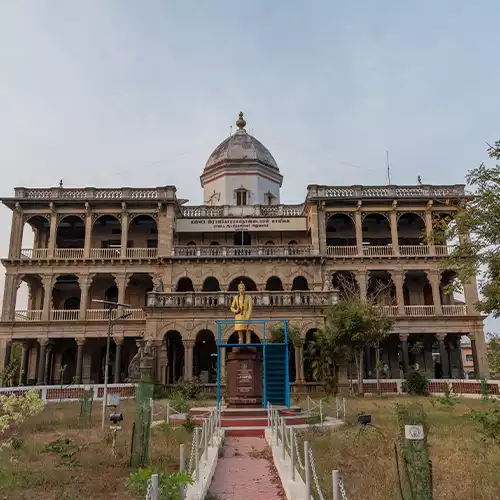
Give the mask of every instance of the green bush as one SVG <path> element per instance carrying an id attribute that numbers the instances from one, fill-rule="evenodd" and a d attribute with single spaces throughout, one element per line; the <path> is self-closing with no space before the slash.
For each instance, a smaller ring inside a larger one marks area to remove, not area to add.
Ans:
<path id="1" fill-rule="evenodd" d="M 411 371 L 406 375 L 404 387 L 405 391 L 409 394 L 415 395 L 426 396 L 429 394 L 428 389 L 428 379 L 424 375 L 417 371 Z"/>
<path id="2" fill-rule="evenodd" d="M 193 433 L 194 430 L 197 425 L 197 424 L 193 419 L 190 413 L 188 411 L 185 416 L 185 419 L 182 425 L 185 430 L 190 433 Z"/>
<path id="3" fill-rule="evenodd" d="M 181 500 L 180 490 L 182 486 L 186 486 L 192 484 L 192 479 L 188 474 L 182 473 L 174 473 L 170 474 L 163 472 L 159 472 L 158 477 L 159 489 L 158 500 Z M 134 472 L 126 479 L 125 484 L 126 488 L 133 492 L 138 499 L 144 499 L 146 495 L 148 483 L 151 475 L 156 472 L 148 468 L 143 469 L 141 468 Z"/>
<path id="4" fill-rule="evenodd" d="M 481 435 L 484 442 L 492 442 L 499 446 L 500 446 L 500 406 L 495 406 L 495 407 L 486 411 L 480 411 L 474 410 L 469 414 L 471 418 L 476 424 L 476 428 Z"/>

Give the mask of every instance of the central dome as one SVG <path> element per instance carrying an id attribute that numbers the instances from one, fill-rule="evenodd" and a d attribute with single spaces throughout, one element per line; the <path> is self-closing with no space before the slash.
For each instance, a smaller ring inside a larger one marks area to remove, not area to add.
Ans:
<path id="1" fill-rule="evenodd" d="M 278 166 L 274 158 L 267 148 L 259 141 L 254 137 L 247 133 L 244 128 L 246 123 L 243 117 L 243 113 L 240 113 L 240 118 L 236 123 L 238 127 L 236 133 L 232 135 L 219 144 L 210 156 L 204 168 L 204 173 L 222 164 L 244 162 L 257 162 L 278 172 L 279 172 Z"/>

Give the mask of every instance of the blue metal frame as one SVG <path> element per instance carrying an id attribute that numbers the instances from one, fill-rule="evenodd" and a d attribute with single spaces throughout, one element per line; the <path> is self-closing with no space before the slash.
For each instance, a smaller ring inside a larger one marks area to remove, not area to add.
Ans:
<path id="1" fill-rule="evenodd" d="M 288 319 L 276 318 L 277 319 L 255 320 L 216 320 L 217 328 L 217 404 L 219 405 L 221 401 L 221 347 L 242 347 L 242 344 L 227 344 L 222 342 L 222 325 L 229 325 L 243 324 L 248 325 L 263 325 L 263 338 L 261 344 L 250 344 L 254 346 L 262 345 L 263 350 L 263 405 L 267 408 L 267 398 L 266 361 L 267 347 L 266 328 L 268 323 L 278 323 L 283 322 L 284 330 L 284 343 L 273 343 L 273 345 L 285 345 L 285 404 L 288 409 L 290 406 L 290 392 L 289 369 L 288 334 Z"/>

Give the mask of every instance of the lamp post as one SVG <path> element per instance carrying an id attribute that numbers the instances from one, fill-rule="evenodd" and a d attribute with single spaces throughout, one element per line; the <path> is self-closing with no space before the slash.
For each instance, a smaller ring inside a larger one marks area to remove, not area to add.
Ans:
<path id="1" fill-rule="evenodd" d="M 112 311 L 116 310 L 116 307 L 130 308 L 130 305 L 111 301 L 94 299 L 93 302 L 96 302 L 104 304 L 107 306 L 109 315 L 108 318 L 108 329 L 107 336 L 106 349 L 104 381 L 104 385 L 102 409 L 102 419 L 101 423 L 102 431 L 104 431 L 105 425 L 105 417 L 107 401 L 107 392 L 109 366 L 110 345 L 110 341 L 113 324 L 114 320 L 122 319 L 133 314 L 130 312 L 119 317 L 113 318 Z"/>

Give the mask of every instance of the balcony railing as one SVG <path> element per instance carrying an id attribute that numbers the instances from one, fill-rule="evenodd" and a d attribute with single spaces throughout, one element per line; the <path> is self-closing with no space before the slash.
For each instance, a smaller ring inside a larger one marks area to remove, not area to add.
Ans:
<path id="1" fill-rule="evenodd" d="M 367 245 L 363 247 L 363 253 L 359 255 L 357 246 L 349 245 L 344 246 L 327 246 L 326 251 L 327 255 L 333 257 L 359 257 L 363 256 L 372 257 L 396 257 L 397 253 L 391 245 L 383 246 L 378 245 L 370 246 Z M 409 257 L 416 257 L 431 256 L 432 247 L 425 245 L 399 245 L 398 247 L 400 256 Z M 442 257 L 449 255 L 456 249 L 455 245 L 434 246 L 435 251 L 434 255 Z"/>
<path id="2" fill-rule="evenodd" d="M 398 316 L 399 314 L 398 306 L 396 305 L 393 305 L 389 306 L 383 306 L 387 316 L 394 317 Z"/>
<path id="3" fill-rule="evenodd" d="M 158 293 L 152 292 L 148 293 L 148 307 L 182 308 L 229 308 L 235 292 L 204 292 L 200 293 L 190 292 Z M 308 291 L 276 292 L 268 291 L 262 292 L 251 292 L 254 307 L 317 307 L 326 306 L 335 302 L 337 292 Z"/>
<path id="4" fill-rule="evenodd" d="M 458 305 L 443 305 L 442 307 L 442 311 L 443 315 L 450 316 L 463 316 L 467 315 L 467 309 L 465 305 L 460 304 Z"/>
<path id="5" fill-rule="evenodd" d="M 184 206 L 181 208 L 183 217 L 189 218 L 204 217 L 241 217 L 242 215 L 256 217 L 294 217 L 303 216 L 305 206 L 303 203 L 294 205 L 261 205 L 231 206 L 227 205 L 221 206 L 209 206 L 205 205 L 199 206 Z"/>
<path id="6" fill-rule="evenodd" d="M 358 252 L 357 246 L 348 245 L 350 246 L 327 246 L 327 255 L 338 257 L 347 257 L 356 256 Z"/>
<path id="7" fill-rule="evenodd" d="M 79 310 L 50 310 L 49 317 L 51 321 L 76 321 L 80 319 Z M 138 309 L 120 309 L 116 311 L 116 320 L 143 320 L 145 317 L 143 309 L 136 308 Z M 42 310 L 19 310 L 15 312 L 14 321 L 28 321 L 30 322 L 42 320 Z M 88 309 L 86 312 L 86 320 L 91 321 L 108 321 L 109 315 L 109 309 Z"/>
<path id="8" fill-rule="evenodd" d="M 21 259 L 25 260 L 29 260 L 46 259 L 48 255 L 48 248 L 38 248 L 36 249 L 22 249 L 21 252 Z"/>
<path id="9" fill-rule="evenodd" d="M 254 246 L 219 246 L 215 245 L 203 246 L 188 245 L 186 246 L 175 246 L 172 251 L 173 256 L 180 257 L 264 257 L 309 256 L 313 255 L 313 249 L 311 245 L 276 245 Z"/>
<path id="10" fill-rule="evenodd" d="M 435 316 L 435 309 L 434 305 L 405 305 L 404 307 L 406 316 L 417 316 Z"/>
<path id="11" fill-rule="evenodd" d="M 54 249 L 54 257 L 56 258 L 67 259 L 82 259 L 84 255 L 84 248 L 58 248 Z"/>
<path id="12" fill-rule="evenodd" d="M 157 248 L 127 248 L 126 254 L 127 258 L 138 259 L 151 259 L 157 257 Z"/>
<path id="13" fill-rule="evenodd" d="M 121 254 L 121 248 L 90 248 L 90 259 L 113 259 L 120 258 Z"/>
<path id="14" fill-rule="evenodd" d="M 42 310 L 17 310 L 19 311 L 15 311 L 15 321 L 41 321 L 42 317 Z"/>

